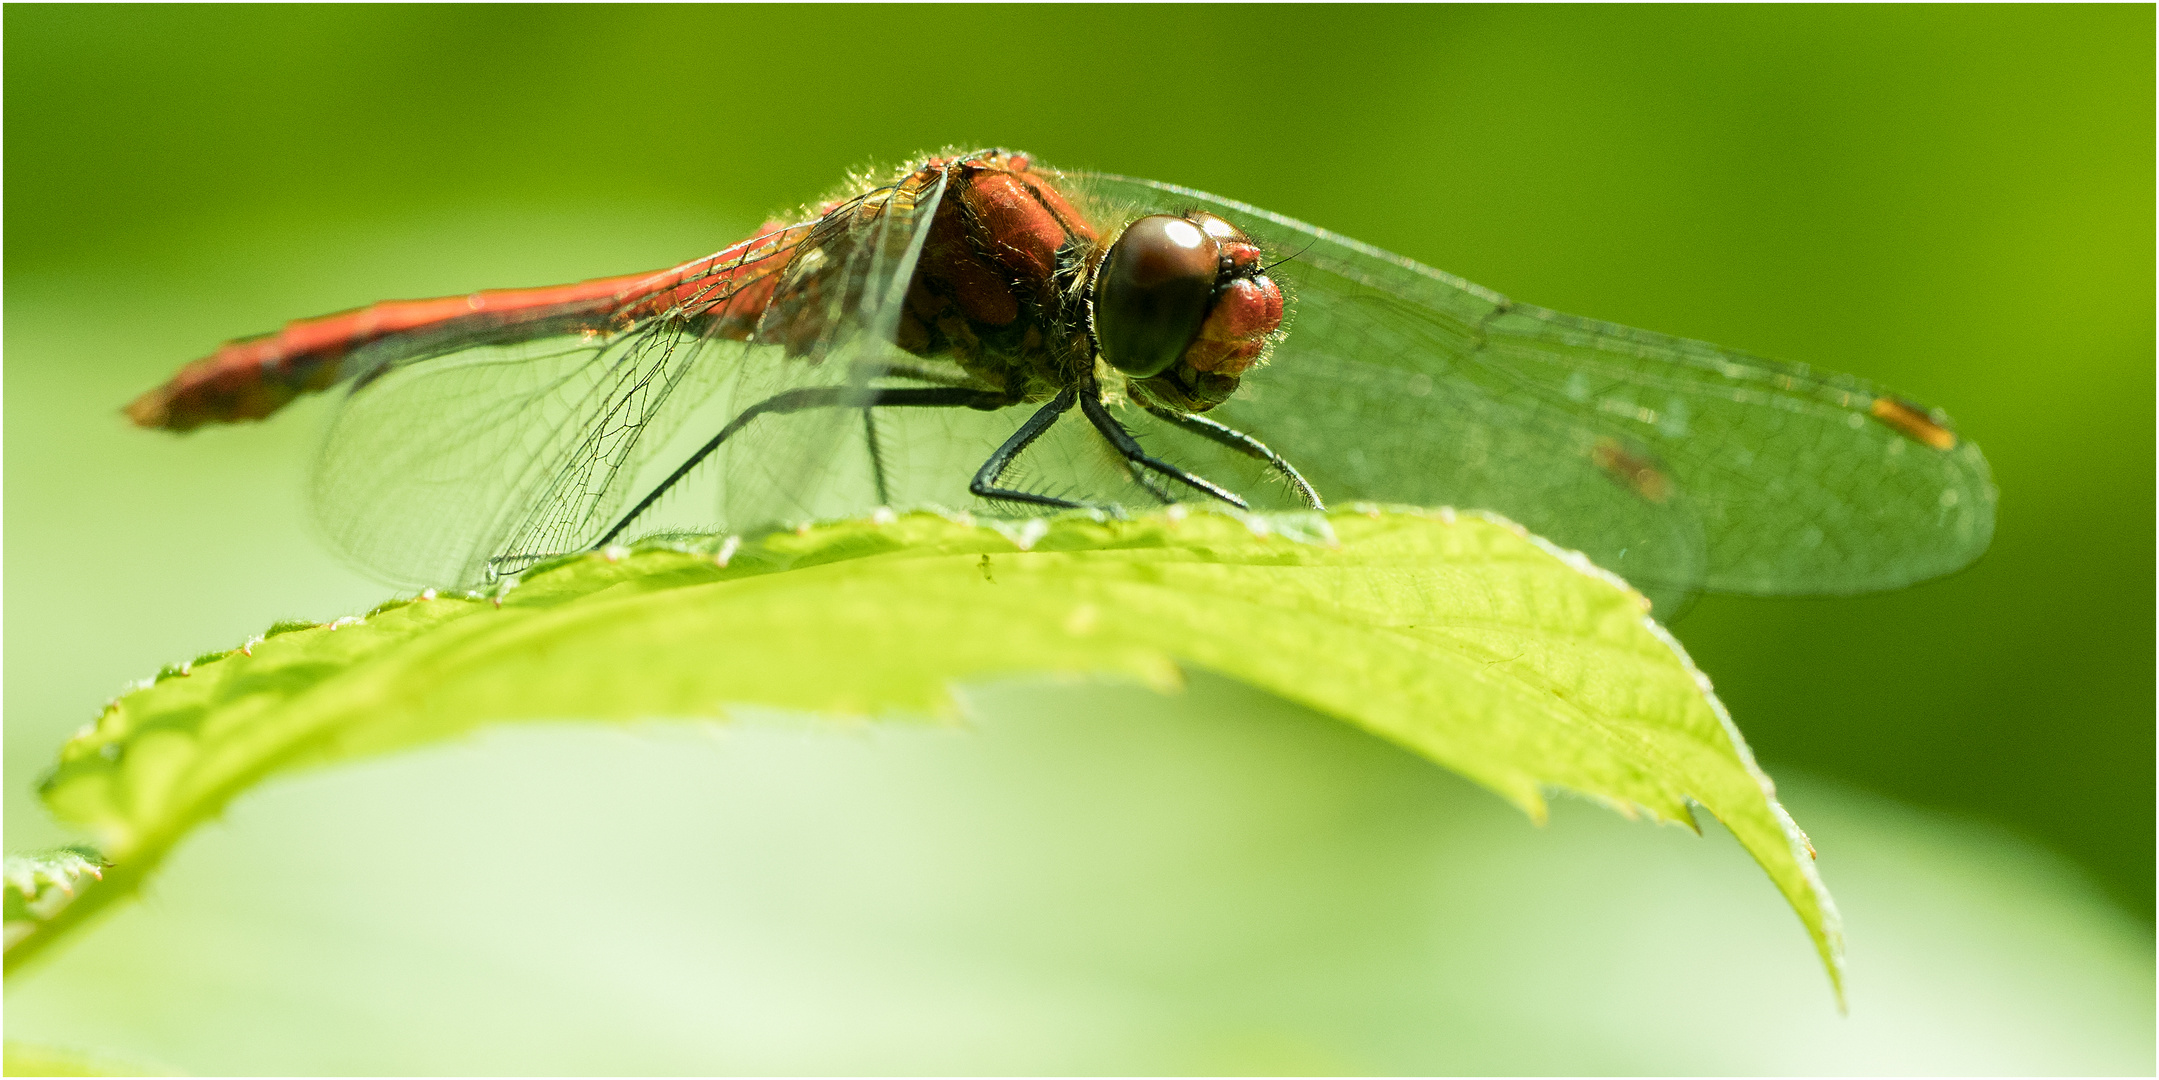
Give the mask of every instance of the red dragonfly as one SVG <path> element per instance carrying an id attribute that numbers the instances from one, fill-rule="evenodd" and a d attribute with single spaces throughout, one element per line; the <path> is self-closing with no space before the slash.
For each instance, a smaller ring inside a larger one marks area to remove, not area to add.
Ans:
<path id="1" fill-rule="evenodd" d="M 267 416 L 301 393 L 350 386 L 316 469 L 315 506 L 339 549 L 387 578 L 411 584 L 470 584 L 658 525 L 663 499 L 686 492 L 704 497 L 691 514 L 738 531 L 885 508 L 936 507 L 1005 515 L 1206 500 L 1244 509 L 1315 509 L 1350 500 L 1493 509 L 1625 576 L 1666 606 L 1700 589 L 1765 594 L 1858 592 L 1907 584 L 1966 566 L 1990 541 L 1995 496 L 1984 457 L 1942 414 L 1848 377 L 1532 307 L 1411 261 L 1246 204 L 1159 182 L 1051 169 L 1016 151 L 932 155 L 883 182 L 866 182 L 714 254 L 670 269 L 559 286 L 375 304 L 229 343 L 127 406 L 135 424 L 174 430 Z"/>

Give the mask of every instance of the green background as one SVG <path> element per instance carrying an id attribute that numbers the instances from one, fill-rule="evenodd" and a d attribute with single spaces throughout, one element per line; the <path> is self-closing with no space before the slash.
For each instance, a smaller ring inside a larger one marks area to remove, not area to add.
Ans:
<path id="1" fill-rule="evenodd" d="M 1940 858 L 2044 882 L 2003 901 L 1998 926 L 2091 926 L 2142 996 L 2143 1063 L 2097 1062 L 2102 1071 L 2148 1070 L 2153 854 L 2153 16 L 2151 8 L 1351 9 L 15 8 L 6 27 L 6 810 L 10 851 L 60 838 L 27 792 L 59 742 L 127 681 L 290 616 L 326 618 L 367 607 L 386 591 L 334 563 L 310 537 L 299 492 L 325 405 L 261 427 L 172 439 L 122 429 L 116 406 L 221 339 L 377 299 L 563 281 L 657 267 L 714 250 L 860 166 L 945 144 L 1020 146 L 1051 163 L 1164 179 L 1256 203 L 1436 265 L 1529 302 L 1863 375 L 1948 409 L 1987 452 L 2002 492 L 1994 549 L 1963 574 L 1894 594 L 1845 600 L 1707 599 L 1675 627 L 1770 770 L 1904 867 Z M 1493 1021 L 1451 1035 L 1455 1057 L 1382 1050 L 1380 1035 L 1267 1040 L 1285 1021 L 1219 995 L 1252 979 L 1234 965 L 1100 974 L 1095 988 L 1148 986 L 1153 1010 L 1211 1001 L 1232 1034 L 1188 1048 L 1117 1057 L 1045 1019 L 1033 1059 L 959 1036 L 915 1056 L 593 1058 L 492 1056 L 470 1031 L 410 1034 L 411 1056 L 336 1057 L 322 1036 L 244 1050 L 171 1010 L 109 1027 L 73 1026 L 101 964 L 155 963 L 97 938 L 10 997 L 11 1034 L 114 1044 L 194 1069 L 717 1069 L 1553 1069 L 1558 1071 L 2071 1067 L 2068 1059 L 1690 1057 L 1620 1018 L 1616 996 L 1698 985 L 1716 955 L 1604 959 L 1646 981 L 1591 993 L 1595 934 L 1536 904 L 1454 907 L 1500 943 L 1446 971 L 1546 971 L 1567 1036 Z M 645 788 L 630 761 L 860 753 L 787 729 L 696 753 L 602 741 L 578 755 L 505 737 L 392 765 L 293 782 L 236 809 L 233 823 L 104 933 L 110 941 L 225 940 L 221 1008 L 293 994 L 276 973 L 312 940 L 309 905 L 400 874 L 495 872 L 499 898 L 552 888 L 510 856 L 543 779 L 568 769 L 598 816 Z M 1118 715 L 1092 737 L 1203 768 L 1164 808 L 1235 807 L 1250 783 L 1371 803 L 1373 790 L 1450 781 L 1342 779 L 1412 765 L 1220 686 L 1168 708 L 1102 688 L 1005 706 L 1069 737 L 1009 735 L 972 759 L 978 795 L 1025 777 L 1110 801 L 1145 785 L 1092 789 L 1074 778 L 1075 699 Z M 1649 843 L 1583 809 L 1538 834 L 1446 786 L 1400 796 L 1440 836 L 1470 830 L 1481 853 Z M 1731 869 L 1729 843 L 1690 870 L 1630 856 L 1612 880 L 1535 878 L 1644 912 Z M 380 836 L 459 837 L 467 863 L 379 851 L 371 874 L 343 866 L 312 822 L 366 853 L 354 830 L 379 818 Z M 1041 827 L 1069 871 L 1130 837 L 1075 810 Z M 563 831 L 541 857 L 633 892 L 647 869 L 602 868 L 620 833 L 578 847 Z M 1329 903 L 1404 905 L 1417 893 L 1390 878 L 1322 868 Z M 893 801 L 920 810 L 960 766 L 906 764 L 935 750 L 895 749 Z M 1824 871 L 1857 928 L 1869 877 L 1825 843 Z M 1056 965 L 938 975 L 988 1000 Z M 130 984 L 161 1000 L 204 956 L 167 954 Z M 1815 1014 L 1826 996 L 1797 963 L 1769 997 Z M 1855 929 L 1855 1016 L 1839 1039 L 1865 1028 L 1869 951 Z M 1343 810 L 1308 842 L 1364 844 L 1363 818 Z M 1299 750 L 1277 754 L 1219 718 L 1249 715 Z M 1371 840 L 1372 859 L 1462 859 L 1461 848 L 1401 850 Z M 237 879 L 263 911 L 244 921 L 212 891 Z M 1258 903 L 1232 876 L 1178 895 Z M 1782 965 L 1804 947 L 1789 917 L 1767 930 Z M 299 851 L 308 870 L 245 878 L 245 867 Z M 197 909 L 255 932 L 222 938 L 186 920 Z M 1879 1046 L 1921 1046 L 1920 1027 L 1890 1027 Z M 955 868 L 947 881 L 1022 872 L 1001 864 Z M 814 830 L 784 867 L 821 866 Z M 1774 896 L 1759 878 L 1728 890 L 1752 906 Z M 1983 887 L 1950 874 L 1943 904 Z M 518 978 L 467 973 L 476 995 Z M 369 924 L 410 946 L 414 923 Z M 1219 740 L 1184 757 L 1159 740 Z M 786 994 L 745 975 L 742 995 Z"/>

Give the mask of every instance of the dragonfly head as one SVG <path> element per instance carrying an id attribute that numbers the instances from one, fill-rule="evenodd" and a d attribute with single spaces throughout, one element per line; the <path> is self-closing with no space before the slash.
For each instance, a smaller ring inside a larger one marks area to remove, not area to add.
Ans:
<path id="1" fill-rule="evenodd" d="M 1219 404 L 1233 394 L 1244 372 L 1261 361 L 1283 315 L 1282 292 L 1262 271 L 1259 247 L 1235 225 L 1213 214 L 1195 210 L 1181 215 L 1151 215 L 1132 222 L 1112 243 L 1096 267 L 1088 292 L 1089 331 L 1101 359 L 1132 378 L 1144 396 L 1181 411 L 1200 412 Z"/>

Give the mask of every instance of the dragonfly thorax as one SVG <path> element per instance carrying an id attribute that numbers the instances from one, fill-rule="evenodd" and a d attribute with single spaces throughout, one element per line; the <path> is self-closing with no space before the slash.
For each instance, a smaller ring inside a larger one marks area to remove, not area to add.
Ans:
<path id="1" fill-rule="evenodd" d="M 1183 412 L 1203 412 L 1228 399 L 1246 371 L 1260 363 L 1283 322 L 1282 293 L 1265 275 L 1257 244 L 1224 218 L 1202 211 L 1145 215 L 1118 229 L 1089 218 L 1059 187 L 1056 175 L 1033 167 L 1026 155 L 991 152 L 958 159 L 934 159 L 910 176 L 908 183 L 928 183 L 943 171 L 950 186 L 933 219 L 901 319 L 898 343 L 916 356 L 952 359 L 969 377 L 1019 400 L 1044 400 L 1096 368 L 1097 357 L 1122 374 L 1146 401 Z"/>
<path id="2" fill-rule="evenodd" d="M 935 212 L 901 317 L 897 340 L 902 349 L 921 357 L 951 360 L 973 380 L 1005 394 L 1012 402 L 1047 399 L 1092 367 L 1092 346 L 1085 327 L 1082 281 L 1101 251 L 1093 226 L 1044 176 L 1031 171 L 1025 155 L 993 153 L 952 161 L 931 161 L 914 175 L 924 177 L 949 170 L 949 190 Z"/>

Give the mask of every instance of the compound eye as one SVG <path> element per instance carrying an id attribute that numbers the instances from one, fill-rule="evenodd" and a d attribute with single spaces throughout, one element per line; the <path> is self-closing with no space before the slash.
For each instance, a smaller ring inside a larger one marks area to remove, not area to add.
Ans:
<path id="1" fill-rule="evenodd" d="M 1193 222 L 1171 215 L 1152 215 L 1132 223 L 1110 247 L 1096 283 L 1094 299 L 1094 328 L 1103 358 L 1115 368 L 1139 379 L 1153 376 L 1172 366 L 1196 337 L 1207 314 L 1220 266 L 1219 242 Z"/>
<path id="2" fill-rule="evenodd" d="M 1246 240 L 1245 235 L 1233 225 L 1219 216 L 1202 211 L 1191 211 L 1184 217 L 1197 225 L 1207 234 L 1219 242 L 1242 241 Z"/>

